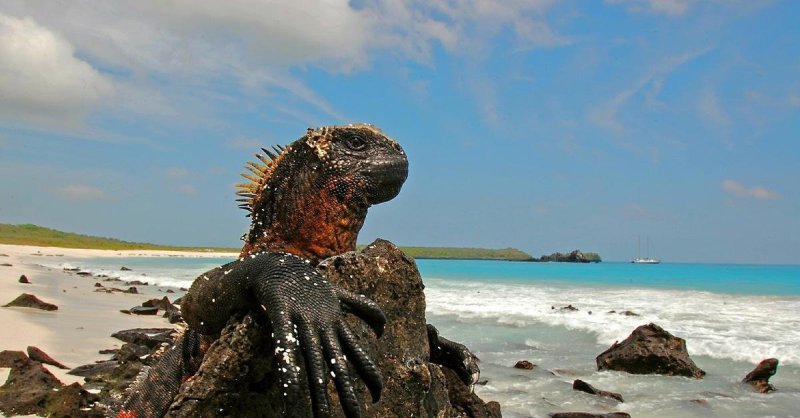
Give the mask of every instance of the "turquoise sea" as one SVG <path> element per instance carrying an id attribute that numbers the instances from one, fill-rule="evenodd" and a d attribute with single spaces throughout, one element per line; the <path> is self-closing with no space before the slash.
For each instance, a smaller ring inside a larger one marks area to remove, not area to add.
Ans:
<path id="1" fill-rule="evenodd" d="M 638 417 L 800 417 L 800 266 L 705 264 L 680 264 L 638 265 L 627 263 L 573 264 L 484 261 L 417 260 L 426 287 L 427 317 L 447 338 L 467 344 L 481 360 L 482 379 L 488 382 L 475 388 L 482 399 L 499 401 L 505 417 L 546 417 L 548 413 L 563 411 L 607 412 L 620 410 Z M 596 371 L 595 357 L 614 342 L 626 338 L 635 327 L 653 322 L 685 340 L 692 359 L 708 373 L 703 380 L 674 377 L 629 375 L 625 373 Z M 122 275 L 126 279 L 146 277 L 160 286 L 187 287 L 199 273 L 230 260 L 171 257 L 147 258 L 64 259 L 48 267 L 79 267 L 99 273 Z M 782 362 L 772 381 L 779 391 L 766 395 L 753 393 L 738 383 L 760 360 L 774 356 Z M 572 381 L 580 378 L 601 389 L 622 393 L 624 404 L 571 390 Z M 516 361 L 526 359 L 538 365 L 533 371 L 513 369 Z M 560 310 L 566 305 L 577 307 L 577 311 Z M 121 264 L 134 270 L 120 273 Z M 621 315 L 629 310 L 638 316 Z"/>

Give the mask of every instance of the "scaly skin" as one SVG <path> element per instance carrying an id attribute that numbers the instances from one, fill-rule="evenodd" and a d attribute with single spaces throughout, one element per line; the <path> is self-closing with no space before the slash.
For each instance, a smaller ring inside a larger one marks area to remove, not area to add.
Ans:
<path id="1" fill-rule="evenodd" d="M 408 172 L 406 155 L 398 144 L 370 125 L 350 125 L 307 130 L 307 134 L 285 148 L 277 148 L 278 155 L 264 149 L 267 156 L 257 156 L 265 165 L 250 162 L 251 182 L 240 185 L 240 199 L 252 220 L 239 260 L 222 267 L 222 274 L 210 272 L 196 280 L 182 302 L 182 314 L 190 328 L 129 394 L 117 416 L 144 418 L 163 416 L 178 389 L 175 383 L 193 371 L 185 365 L 197 359 L 186 352 L 197 349 L 197 343 L 187 344 L 184 339 L 200 334 L 216 336 L 233 315 L 263 308 L 271 322 L 279 369 L 285 372 L 282 384 L 287 388 L 286 395 L 298 400 L 301 365 L 297 353 L 298 345 L 305 361 L 314 415 L 319 418 L 329 415 L 330 408 L 326 392 L 327 368 L 334 377 L 344 411 L 350 417 L 360 416 L 359 409 L 346 361 L 350 360 L 367 385 L 375 402 L 380 398 L 381 378 L 374 364 L 360 347 L 343 320 L 342 307 L 362 318 L 380 335 L 385 318 L 377 305 L 365 297 L 352 294 L 329 283 L 313 267 L 324 258 L 354 250 L 358 233 L 370 206 L 390 200 L 398 194 Z"/>

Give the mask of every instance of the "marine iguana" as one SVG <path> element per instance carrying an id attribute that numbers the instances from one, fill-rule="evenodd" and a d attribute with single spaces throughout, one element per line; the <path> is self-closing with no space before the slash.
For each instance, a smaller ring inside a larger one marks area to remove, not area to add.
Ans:
<path id="1" fill-rule="evenodd" d="M 182 301 L 182 314 L 189 327 L 173 348 L 162 354 L 162 361 L 153 367 L 129 392 L 117 417 L 160 417 L 165 413 L 183 378 L 193 373 L 202 354 L 196 333 L 216 337 L 232 316 L 260 309 L 265 310 L 273 330 L 272 336 L 287 396 L 298 396 L 301 368 L 305 366 L 314 416 L 328 416 L 329 408 L 326 389 L 328 368 L 334 378 L 343 409 L 348 416 L 359 416 L 358 405 L 346 362 L 350 361 L 366 383 L 375 402 L 380 398 L 381 378 L 374 364 L 360 347 L 343 319 L 343 309 L 360 317 L 380 336 L 386 318 L 373 301 L 339 288 L 328 282 L 313 268 L 320 260 L 355 249 L 356 239 L 370 206 L 390 200 L 398 194 L 408 174 L 408 159 L 400 145 L 372 125 L 360 124 L 309 129 L 305 135 L 291 144 L 257 156 L 262 164 L 251 162 L 248 167 L 253 175 L 244 175 L 250 182 L 239 185 L 242 205 L 251 219 L 250 229 L 243 238 L 245 243 L 238 260 L 211 271 L 196 279 Z M 299 348 L 305 361 L 304 366 L 296 355 Z"/>
<path id="2" fill-rule="evenodd" d="M 407 175 L 408 163 L 401 146 L 370 125 L 350 125 L 307 130 L 307 134 L 286 147 L 277 147 L 256 156 L 263 164 L 249 163 L 248 183 L 239 185 L 242 205 L 252 220 L 239 260 L 206 273 L 196 280 L 182 302 L 183 315 L 190 329 L 163 358 L 171 367 L 156 366 L 138 386 L 151 389 L 131 392 L 123 411 L 136 410 L 139 418 L 164 415 L 183 377 L 194 373 L 202 355 L 197 348 L 197 333 L 216 336 L 232 316 L 260 307 L 267 311 L 278 353 L 279 367 L 286 375 L 283 383 L 288 392 L 296 392 L 300 369 L 294 343 L 299 340 L 307 368 L 315 416 L 326 416 L 329 406 L 325 389 L 327 378 L 324 365 L 330 362 L 343 408 L 348 416 L 358 416 L 358 401 L 353 392 L 343 351 L 361 376 L 376 402 L 380 395 L 381 377 L 373 363 L 363 352 L 342 320 L 342 308 L 359 316 L 379 335 L 385 320 L 381 311 L 373 302 L 333 286 L 316 272 L 313 266 L 323 259 L 355 249 L 357 235 L 371 205 L 387 201 L 397 195 Z M 444 346 L 461 361 L 452 366 L 468 385 L 477 381 L 476 358 L 464 347 L 429 332 L 432 360 Z M 154 380 L 163 387 L 153 389 Z M 276 268 L 291 264 L 290 269 Z"/>

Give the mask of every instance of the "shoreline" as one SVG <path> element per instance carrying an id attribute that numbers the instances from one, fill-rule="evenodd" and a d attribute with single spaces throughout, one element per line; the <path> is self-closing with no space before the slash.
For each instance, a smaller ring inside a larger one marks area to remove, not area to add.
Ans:
<path id="1" fill-rule="evenodd" d="M 192 257 L 196 258 L 235 257 L 237 253 L 148 250 L 112 250 L 78 249 L 22 245 L 0 244 L 0 306 L 7 304 L 23 293 L 32 294 L 44 301 L 58 305 L 58 311 L 44 311 L 32 308 L 0 307 L 0 329 L 6 330 L 4 338 L 0 338 L 0 350 L 26 351 L 27 346 L 36 346 L 56 360 L 71 368 L 108 359 L 110 355 L 100 354 L 99 350 L 120 347 L 124 342 L 111 337 L 112 333 L 125 329 L 149 327 L 156 328 L 177 327 L 160 316 L 123 315 L 119 310 L 128 309 L 150 299 L 167 296 L 171 301 L 184 294 L 175 289 L 176 293 L 167 294 L 159 290 L 170 286 L 154 285 L 136 286 L 139 294 L 96 292 L 95 282 L 110 287 L 122 287 L 120 282 L 103 282 L 103 278 L 92 276 L 83 276 L 64 270 L 42 266 L 40 260 L 45 257 L 93 258 L 98 257 Z M 67 371 L 46 364 L 47 369 L 65 384 L 83 383 L 83 377 L 68 375 Z M 9 368 L 0 368 L 0 382 L 6 382 Z M 30 284 L 19 283 L 20 275 L 24 275 L 30 280 Z"/>

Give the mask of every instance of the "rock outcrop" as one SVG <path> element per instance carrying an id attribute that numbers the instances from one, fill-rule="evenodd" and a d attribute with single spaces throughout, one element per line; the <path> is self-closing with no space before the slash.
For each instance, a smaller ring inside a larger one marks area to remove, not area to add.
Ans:
<path id="1" fill-rule="evenodd" d="M 584 253 L 578 250 L 575 250 L 567 254 L 558 252 L 548 255 L 543 255 L 537 259 L 535 258 L 531 261 L 540 262 L 564 262 L 581 263 L 600 262 L 602 261 L 599 255 L 595 253 Z"/>
<path id="2" fill-rule="evenodd" d="M 0 390 L 0 411 L 7 416 L 22 415 L 35 415 L 53 417 L 84 417 L 99 418 L 103 416 L 102 410 L 95 405 L 99 397 L 89 393 L 76 382 L 66 387 L 39 362 L 30 358 L 20 351 L 2 351 L 0 355 L 0 367 L 7 367 L 11 369 L 7 380 Z"/>
<path id="3" fill-rule="evenodd" d="M 349 315 L 346 320 L 364 349 L 379 366 L 384 382 L 380 401 L 372 404 L 367 387 L 353 374 L 363 417 L 454 417 L 458 416 L 481 417 L 500 417 L 498 403 L 484 403 L 452 370 L 431 362 L 426 328 L 424 286 L 414 261 L 389 242 L 379 240 L 360 252 L 351 252 L 324 260 L 318 269 L 333 282 L 344 288 L 367 296 L 379 304 L 387 317 L 386 329 L 379 340 L 366 324 Z M 168 417 L 211 416 L 221 414 L 231 416 L 252 416 L 252 411 L 260 410 L 259 416 L 278 416 L 281 411 L 290 411 L 290 416 L 307 416 L 308 412 L 297 405 L 285 406 L 282 388 L 276 386 L 278 374 L 272 354 L 268 322 L 260 313 L 254 313 L 230 324 L 223 330 L 221 337 L 210 346 L 200 369 L 181 389 L 167 413 Z M 332 402 L 333 417 L 343 417 L 333 384 L 329 382 L 328 392 Z"/>
<path id="4" fill-rule="evenodd" d="M 761 393 L 767 393 L 776 390 L 774 386 L 769 383 L 769 379 L 777 372 L 777 367 L 779 363 L 779 360 L 775 358 L 770 358 L 762 361 L 750 372 L 746 375 L 742 382 L 751 385 L 753 389 Z"/>
<path id="5" fill-rule="evenodd" d="M 656 324 L 651 323 L 636 328 L 628 338 L 621 342 L 615 342 L 609 349 L 597 356 L 596 361 L 598 370 L 612 370 L 623 371 L 634 374 L 653 374 L 670 375 L 702 378 L 705 374 L 704 370 L 699 369 L 689 357 L 686 347 L 685 340 L 674 336 Z"/>

